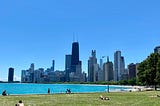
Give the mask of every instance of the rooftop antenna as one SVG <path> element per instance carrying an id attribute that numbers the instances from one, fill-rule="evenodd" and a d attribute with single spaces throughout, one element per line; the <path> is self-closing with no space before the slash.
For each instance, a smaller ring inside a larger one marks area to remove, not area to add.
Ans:
<path id="1" fill-rule="evenodd" d="M 78 35 L 75 34 L 75 31 L 73 34 L 73 42 L 78 42 Z"/>
<path id="2" fill-rule="evenodd" d="M 73 42 L 75 42 L 75 33 L 73 31 Z"/>
<path id="3" fill-rule="evenodd" d="M 107 62 L 109 62 L 109 56 L 107 56 Z"/>
<path id="4" fill-rule="evenodd" d="M 77 43 L 78 41 L 78 34 L 77 36 Z"/>

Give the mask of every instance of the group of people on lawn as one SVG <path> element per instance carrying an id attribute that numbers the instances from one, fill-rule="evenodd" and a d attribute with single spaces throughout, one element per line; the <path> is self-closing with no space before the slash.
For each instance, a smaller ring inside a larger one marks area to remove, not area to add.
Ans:
<path id="1" fill-rule="evenodd" d="M 17 106 L 24 106 L 24 102 L 23 104 L 22 100 L 18 100 L 20 101 L 16 104 L 14 105 Z M 109 97 L 103 97 L 101 94 L 99 98 L 102 100 L 109 100 Z M 3 96 L 7 96 L 7 93 L 5 89 L 2 93 Z M 70 88 L 69 90 L 68 88 L 66 91 L 66 94 L 70 94 L 71 92 Z M 48 94 L 50 94 L 50 88 L 48 88 Z"/>

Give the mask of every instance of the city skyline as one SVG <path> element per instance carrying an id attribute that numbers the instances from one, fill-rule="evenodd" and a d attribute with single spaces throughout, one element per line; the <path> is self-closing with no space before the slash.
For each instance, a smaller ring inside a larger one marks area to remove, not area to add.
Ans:
<path id="1" fill-rule="evenodd" d="M 14 69 L 15 76 L 17 80 L 21 77 L 21 70 L 28 69 L 31 63 L 35 63 L 35 69 L 41 68 L 41 67 L 46 69 L 52 66 L 52 60 L 55 60 L 55 70 L 60 70 L 64 71 L 65 67 L 65 54 L 71 54 L 71 45 L 73 41 L 73 35 L 77 36 L 76 40 L 78 40 L 79 44 L 79 56 L 82 61 L 82 71 L 87 72 L 87 62 L 89 57 L 92 50 L 96 50 L 97 58 L 99 64 L 99 59 L 103 56 L 109 56 L 111 61 L 114 62 L 114 51 L 120 50 L 125 59 L 126 68 L 129 63 L 137 63 L 142 61 L 147 58 L 148 55 L 153 52 L 155 47 L 160 45 L 159 39 L 160 31 L 159 32 L 160 23 L 159 19 L 160 17 L 159 13 L 160 9 L 159 5 L 160 1 L 148 1 L 144 0 L 140 1 L 126 1 L 128 0 L 120 1 L 107 1 L 103 0 L 101 1 L 81 0 L 76 1 L 72 0 L 66 1 L 65 0 L 44 2 L 35 0 L 35 1 L 7 1 L 0 1 L 0 10 L 2 10 L 0 17 L 0 62 L 0 80 L 7 81 L 8 75 L 8 71 L 9 67 L 13 67 Z"/>

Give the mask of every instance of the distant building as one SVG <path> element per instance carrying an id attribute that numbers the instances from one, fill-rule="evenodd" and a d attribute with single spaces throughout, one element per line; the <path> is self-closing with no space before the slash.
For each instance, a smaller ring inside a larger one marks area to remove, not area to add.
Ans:
<path id="1" fill-rule="evenodd" d="M 82 79 L 83 79 L 82 68 L 82 61 L 79 60 L 79 43 L 77 42 L 73 42 L 72 45 L 72 54 L 70 55 L 66 55 L 65 60 L 65 81 L 70 82 L 83 82 Z"/>
<path id="2" fill-rule="evenodd" d="M 98 72 L 98 80 L 99 82 L 104 81 L 104 79 L 103 70 L 99 69 Z"/>
<path id="3" fill-rule="evenodd" d="M 121 76 L 120 80 L 127 80 L 128 79 L 127 75 L 128 77 L 128 72 L 125 68 L 125 61 L 123 56 L 121 56 L 121 70 L 120 68 L 121 72 Z"/>
<path id="4" fill-rule="evenodd" d="M 79 43 L 77 42 L 73 42 L 72 45 L 72 49 L 71 62 L 71 72 L 76 72 L 76 65 L 80 65 L 79 56 Z"/>
<path id="5" fill-rule="evenodd" d="M 101 57 L 100 62 L 98 73 L 98 80 L 99 82 L 104 81 L 103 68 L 103 59 Z"/>
<path id="6" fill-rule="evenodd" d="M 69 75 L 71 71 L 71 61 L 72 55 L 66 55 L 65 58 L 65 78 L 66 82 L 69 82 L 70 80 Z"/>
<path id="7" fill-rule="evenodd" d="M 129 78 L 128 73 L 128 69 L 126 68 L 124 73 L 123 73 L 121 77 L 123 81 L 124 80 L 128 80 L 128 76 Z"/>
<path id="8" fill-rule="evenodd" d="M 74 76 L 75 80 L 76 81 L 73 80 L 72 79 L 72 83 L 74 81 L 75 83 L 75 81 L 77 82 L 78 81 L 79 83 L 82 77 L 82 63 L 79 59 L 79 43 L 77 42 L 73 42 L 72 45 L 72 51 L 71 66 L 71 72 L 74 72 Z M 73 77 L 71 78 L 73 79 Z"/>
<path id="9" fill-rule="evenodd" d="M 9 83 L 13 82 L 14 76 L 14 68 L 9 68 L 8 77 L 8 81 Z"/>
<path id="10" fill-rule="evenodd" d="M 33 84 L 34 80 L 34 63 L 31 63 L 29 70 L 30 75 L 30 79 L 29 77 L 30 82 L 32 82 Z"/>
<path id="11" fill-rule="evenodd" d="M 55 60 L 52 60 L 52 64 L 49 74 L 48 72 L 48 76 L 49 82 L 54 82 L 54 79 L 55 75 L 54 77 L 55 65 Z"/>
<path id="12" fill-rule="evenodd" d="M 101 57 L 100 62 L 100 67 L 99 65 L 100 70 L 103 70 L 103 59 Z"/>
<path id="13" fill-rule="evenodd" d="M 73 42 L 72 45 L 72 54 L 70 55 L 66 55 L 65 60 L 65 71 L 54 71 L 55 69 L 54 70 L 55 65 L 55 61 L 53 59 L 51 68 L 47 68 L 44 72 L 44 69 L 42 68 L 36 69 L 35 71 L 34 66 L 33 62 L 32 64 L 31 64 L 29 69 L 25 70 L 22 70 L 21 75 L 21 82 L 28 83 L 35 83 L 52 82 L 62 82 L 66 81 L 71 82 L 82 82 L 86 81 L 86 73 L 82 72 L 82 61 L 79 60 L 79 43 L 77 42 Z"/>
<path id="14" fill-rule="evenodd" d="M 136 78 L 136 64 L 132 63 L 128 65 L 129 78 L 129 79 Z"/>
<path id="15" fill-rule="evenodd" d="M 83 74 L 82 80 L 83 82 L 87 82 L 87 73 L 83 72 L 82 74 Z"/>
<path id="16" fill-rule="evenodd" d="M 116 51 L 114 54 L 114 81 L 118 81 L 122 80 L 122 76 L 125 71 L 125 64 L 124 57 L 121 56 L 121 51 Z"/>
<path id="17" fill-rule="evenodd" d="M 30 75 L 29 70 L 22 70 L 21 73 L 21 82 L 24 83 L 30 83 Z"/>
<path id="18" fill-rule="evenodd" d="M 98 70 L 99 70 L 99 65 L 97 64 L 97 58 L 96 58 L 96 50 L 92 50 L 91 57 L 90 56 L 88 61 L 88 80 L 89 82 L 96 82 L 98 80 Z M 97 78 L 96 77 L 97 77 Z M 97 80 L 96 80 L 97 79 Z"/>
<path id="19" fill-rule="evenodd" d="M 51 71 L 54 72 L 55 68 L 55 60 L 52 60 L 52 64 Z"/>
<path id="20" fill-rule="evenodd" d="M 33 63 L 29 66 L 31 67 L 27 70 L 22 70 L 21 73 L 21 82 L 30 83 L 34 83 L 35 80 L 34 75 L 34 70 L 35 72 L 34 67 L 34 63 Z"/>
<path id="21" fill-rule="evenodd" d="M 44 81 L 43 78 L 44 73 L 44 69 L 42 68 L 40 68 L 34 71 L 34 83 L 39 83 Z"/>
<path id="22" fill-rule="evenodd" d="M 103 71 L 104 75 L 103 73 L 104 77 L 104 81 L 113 81 L 114 79 L 113 75 L 114 77 L 113 72 L 113 63 L 109 61 L 109 58 L 107 58 L 107 62 L 105 63 L 104 63 L 103 67 Z"/>
<path id="23" fill-rule="evenodd" d="M 57 70 L 54 72 L 54 76 L 53 81 L 56 82 L 64 82 L 65 80 L 65 73 L 66 72 Z"/>
<path id="24" fill-rule="evenodd" d="M 158 47 L 155 47 L 154 51 L 155 53 L 159 53 L 160 55 L 160 46 L 156 46 Z"/>

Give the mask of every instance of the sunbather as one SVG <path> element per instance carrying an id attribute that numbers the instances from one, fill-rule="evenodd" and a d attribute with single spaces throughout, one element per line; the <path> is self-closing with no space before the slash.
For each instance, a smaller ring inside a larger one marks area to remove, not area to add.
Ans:
<path id="1" fill-rule="evenodd" d="M 100 99 L 103 100 L 109 100 L 109 97 L 104 97 L 101 95 L 100 94 Z"/>

